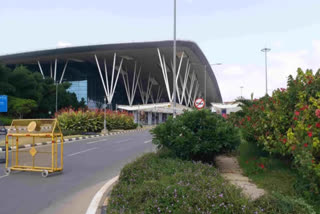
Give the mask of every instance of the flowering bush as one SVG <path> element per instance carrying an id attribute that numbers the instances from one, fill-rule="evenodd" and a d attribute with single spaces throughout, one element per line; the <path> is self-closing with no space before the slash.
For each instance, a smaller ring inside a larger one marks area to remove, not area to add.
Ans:
<path id="1" fill-rule="evenodd" d="M 310 69 L 304 72 L 300 69 L 298 69 L 296 79 L 289 75 L 287 89 L 279 89 L 273 92 L 272 97 L 266 96 L 247 105 L 243 107 L 243 111 L 237 118 L 236 114 L 231 117 L 236 126 L 243 128 L 243 135 L 249 141 L 255 141 L 267 151 L 273 154 L 279 154 L 293 158 L 293 162 L 302 175 L 309 180 L 312 191 L 318 194 L 320 185 L 320 143 L 319 139 L 320 129 L 320 70 L 314 75 Z"/>
<path id="2" fill-rule="evenodd" d="M 103 129 L 104 119 L 104 112 L 101 110 L 76 110 L 69 108 L 71 109 L 63 109 L 56 114 L 58 120 L 61 128 L 65 130 L 79 131 L 88 132 L 99 132 Z M 126 112 L 115 112 L 108 110 L 106 113 L 106 125 L 108 130 L 117 129 L 132 129 L 137 127 L 133 120 L 133 116 Z"/>

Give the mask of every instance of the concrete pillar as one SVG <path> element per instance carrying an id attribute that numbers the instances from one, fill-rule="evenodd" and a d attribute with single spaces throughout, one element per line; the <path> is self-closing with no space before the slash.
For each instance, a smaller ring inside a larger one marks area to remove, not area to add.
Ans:
<path id="1" fill-rule="evenodd" d="M 160 113 L 159 113 L 158 117 L 159 115 L 159 124 L 162 123 L 162 115 L 164 114 Z"/>
<path id="2" fill-rule="evenodd" d="M 136 111 L 133 112 L 134 118 L 134 123 L 138 123 L 138 112 Z"/>
<path id="3" fill-rule="evenodd" d="M 152 125 L 152 112 L 148 112 L 148 125 Z"/>

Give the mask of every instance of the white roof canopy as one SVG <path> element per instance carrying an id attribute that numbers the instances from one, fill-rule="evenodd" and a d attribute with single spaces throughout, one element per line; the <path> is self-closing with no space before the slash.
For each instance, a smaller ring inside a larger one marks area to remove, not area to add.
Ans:
<path id="1" fill-rule="evenodd" d="M 125 105 L 118 105 L 117 108 L 120 109 L 128 111 L 141 111 L 150 112 L 165 113 L 172 114 L 173 112 L 173 103 L 168 102 L 166 103 L 161 103 L 137 105 L 131 105 L 133 106 Z M 177 114 L 182 114 L 184 110 L 191 110 L 191 108 L 181 105 L 177 103 L 176 106 L 176 110 Z"/>

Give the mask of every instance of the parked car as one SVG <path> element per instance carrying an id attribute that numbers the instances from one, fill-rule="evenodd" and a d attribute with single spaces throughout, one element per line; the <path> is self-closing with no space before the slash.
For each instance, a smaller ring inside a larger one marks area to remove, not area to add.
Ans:
<path id="1" fill-rule="evenodd" d="M 7 130 L 1 121 L 0 122 L 0 135 L 6 135 L 7 134 Z"/>

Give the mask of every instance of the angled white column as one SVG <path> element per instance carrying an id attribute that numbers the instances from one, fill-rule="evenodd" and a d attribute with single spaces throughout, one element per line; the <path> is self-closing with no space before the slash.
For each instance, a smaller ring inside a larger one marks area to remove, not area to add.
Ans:
<path id="1" fill-rule="evenodd" d="M 143 86 L 141 80 L 139 80 L 138 85 L 139 90 L 142 102 L 144 103 L 142 104 L 146 104 L 146 98 L 145 100 L 146 93 L 143 88 Z"/>
<path id="2" fill-rule="evenodd" d="M 156 100 L 156 103 L 159 103 L 160 101 L 161 95 L 162 97 L 163 90 L 160 86 L 159 84 Z"/>
<path id="3" fill-rule="evenodd" d="M 167 68 L 164 56 L 161 57 L 161 54 L 159 48 L 157 48 L 157 52 L 158 52 L 159 59 L 161 70 L 163 75 L 166 88 L 168 96 L 170 102 L 172 102 L 172 96 L 171 96 L 169 83 L 168 81 Z"/>
<path id="4" fill-rule="evenodd" d="M 54 77 L 53 76 L 52 63 L 51 61 L 50 66 L 50 78 Z"/>
<path id="5" fill-rule="evenodd" d="M 151 92 L 153 84 L 150 72 L 149 74 L 148 82 L 146 94 L 145 100 L 146 98 L 146 103 L 150 102 L 149 101 L 150 96 L 152 91 Z"/>
<path id="6" fill-rule="evenodd" d="M 42 75 L 43 79 L 45 79 L 45 78 L 41 65 L 39 61 L 37 61 L 39 69 Z"/>
<path id="7" fill-rule="evenodd" d="M 98 59 L 96 55 L 94 55 L 98 69 L 100 76 L 103 86 L 105 92 L 105 96 L 108 98 L 109 97 L 109 93 L 107 91 L 104 80 L 103 79 L 102 73 L 100 67 Z M 109 100 L 108 101 L 109 103 Z"/>
<path id="8" fill-rule="evenodd" d="M 106 88 L 108 95 L 110 93 L 109 88 L 108 73 L 107 68 L 106 59 L 104 59 L 104 66 L 105 72 L 105 76 L 106 86 L 107 84 Z"/>
<path id="9" fill-rule="evenodd" d="M 63 70 L 59 83 L 61 84 L 63 80 L 66 69 L 68 65 L 69 60 L 67 60 L 63 69 Z"/>
<path id="10" fill-rule="evenodd" d="M 199 82 L 197 81 L 195 90 L 193 98 L 191 105 L 193 105 L 195 100 L 196 100 L 198 91 L 199 89 Z"/>
<path id="11" fill-rule="evenodd" d="M 130 90 L 130 85 L 128 76 L 128 72 L 126 71 L 122 71 L 123 83 L 124 81 L 125 88 L 127 95 L 128 101 L 130 106 L 132 106 L 133 102 L 136 92 L 136 91 L 139 81 L 141 70 L 141 66 L 138 73 L 136 76 L 137 71 L 137 67 L 135 62 L 134 73 L 131 88 Z"/>
<path id="12" fill-rule="evenodd" d="M 181 79 L 182 90 L 182 93 L 180 103 L 181 105 L 184 99 L 185 100 L 185 104 L 187 104 L 186 97 L 186 89 L 188 80 L 191 67 L 191 65 L 189 63 L 189 58 L 186 64 L 186 69 L 183 82 L 183 84 Z"/>
<path id="13" fill-rule="evenodd" d="M 177 87 L 176 86 L 176 91 L 179 104 L 181 101 L 180 92 L 178 84 L 178 81 L 181 68 L 182 62 L 183 62 L 184 52 L 182 52 L 182 53 L 179 64 L 176 77 L 175 83 Z M 173 71 L 173 63 L 171 63 L 172 69 Z M 174 96 L 172 92 L 172 97 Z"/>
<path id="14" fill-rule="evenodd" d="M 191 83 L 189 92 L 188 97 L 188 104 L 186 105 L 190 106 L 192 92 L 193 90 L 194 83 L 196 79 L 195 71 L 194 73 L 193 71 L 191 78 Z"/>
<path id="15" fill-rule="evenodd" d="M 56 57 L 55 61 L 54 74 L 54 82 L 56 82 L 57 66 L 57 61 L 58 61 Z"/>
<path id="16" fill-rule="evenodd" d="M 116 86 L 118 81 L 119 75 L 122 69 L 123 59 L 123 58 L 121 59 L 117 72 L 116 76 L 115 74 L 116 66 L 116 53 L 114 53 L 114 57 L 113 64 L 111 82 L 109 86 L 109 80 L 107 72 L 106 60 L 104 60 L 105 70 L 106 77 L 104 81 L 99 63 L 99 61 L 96 55 L 94 55 L 98 69 L 100 76 L 108 102 L 109 105 L 110 103 L 111 105 L 114 94 Z M 107 83 L 107 88 L 106 86 Z M 105 83 L 106 81 L 106 85 Z"/>

